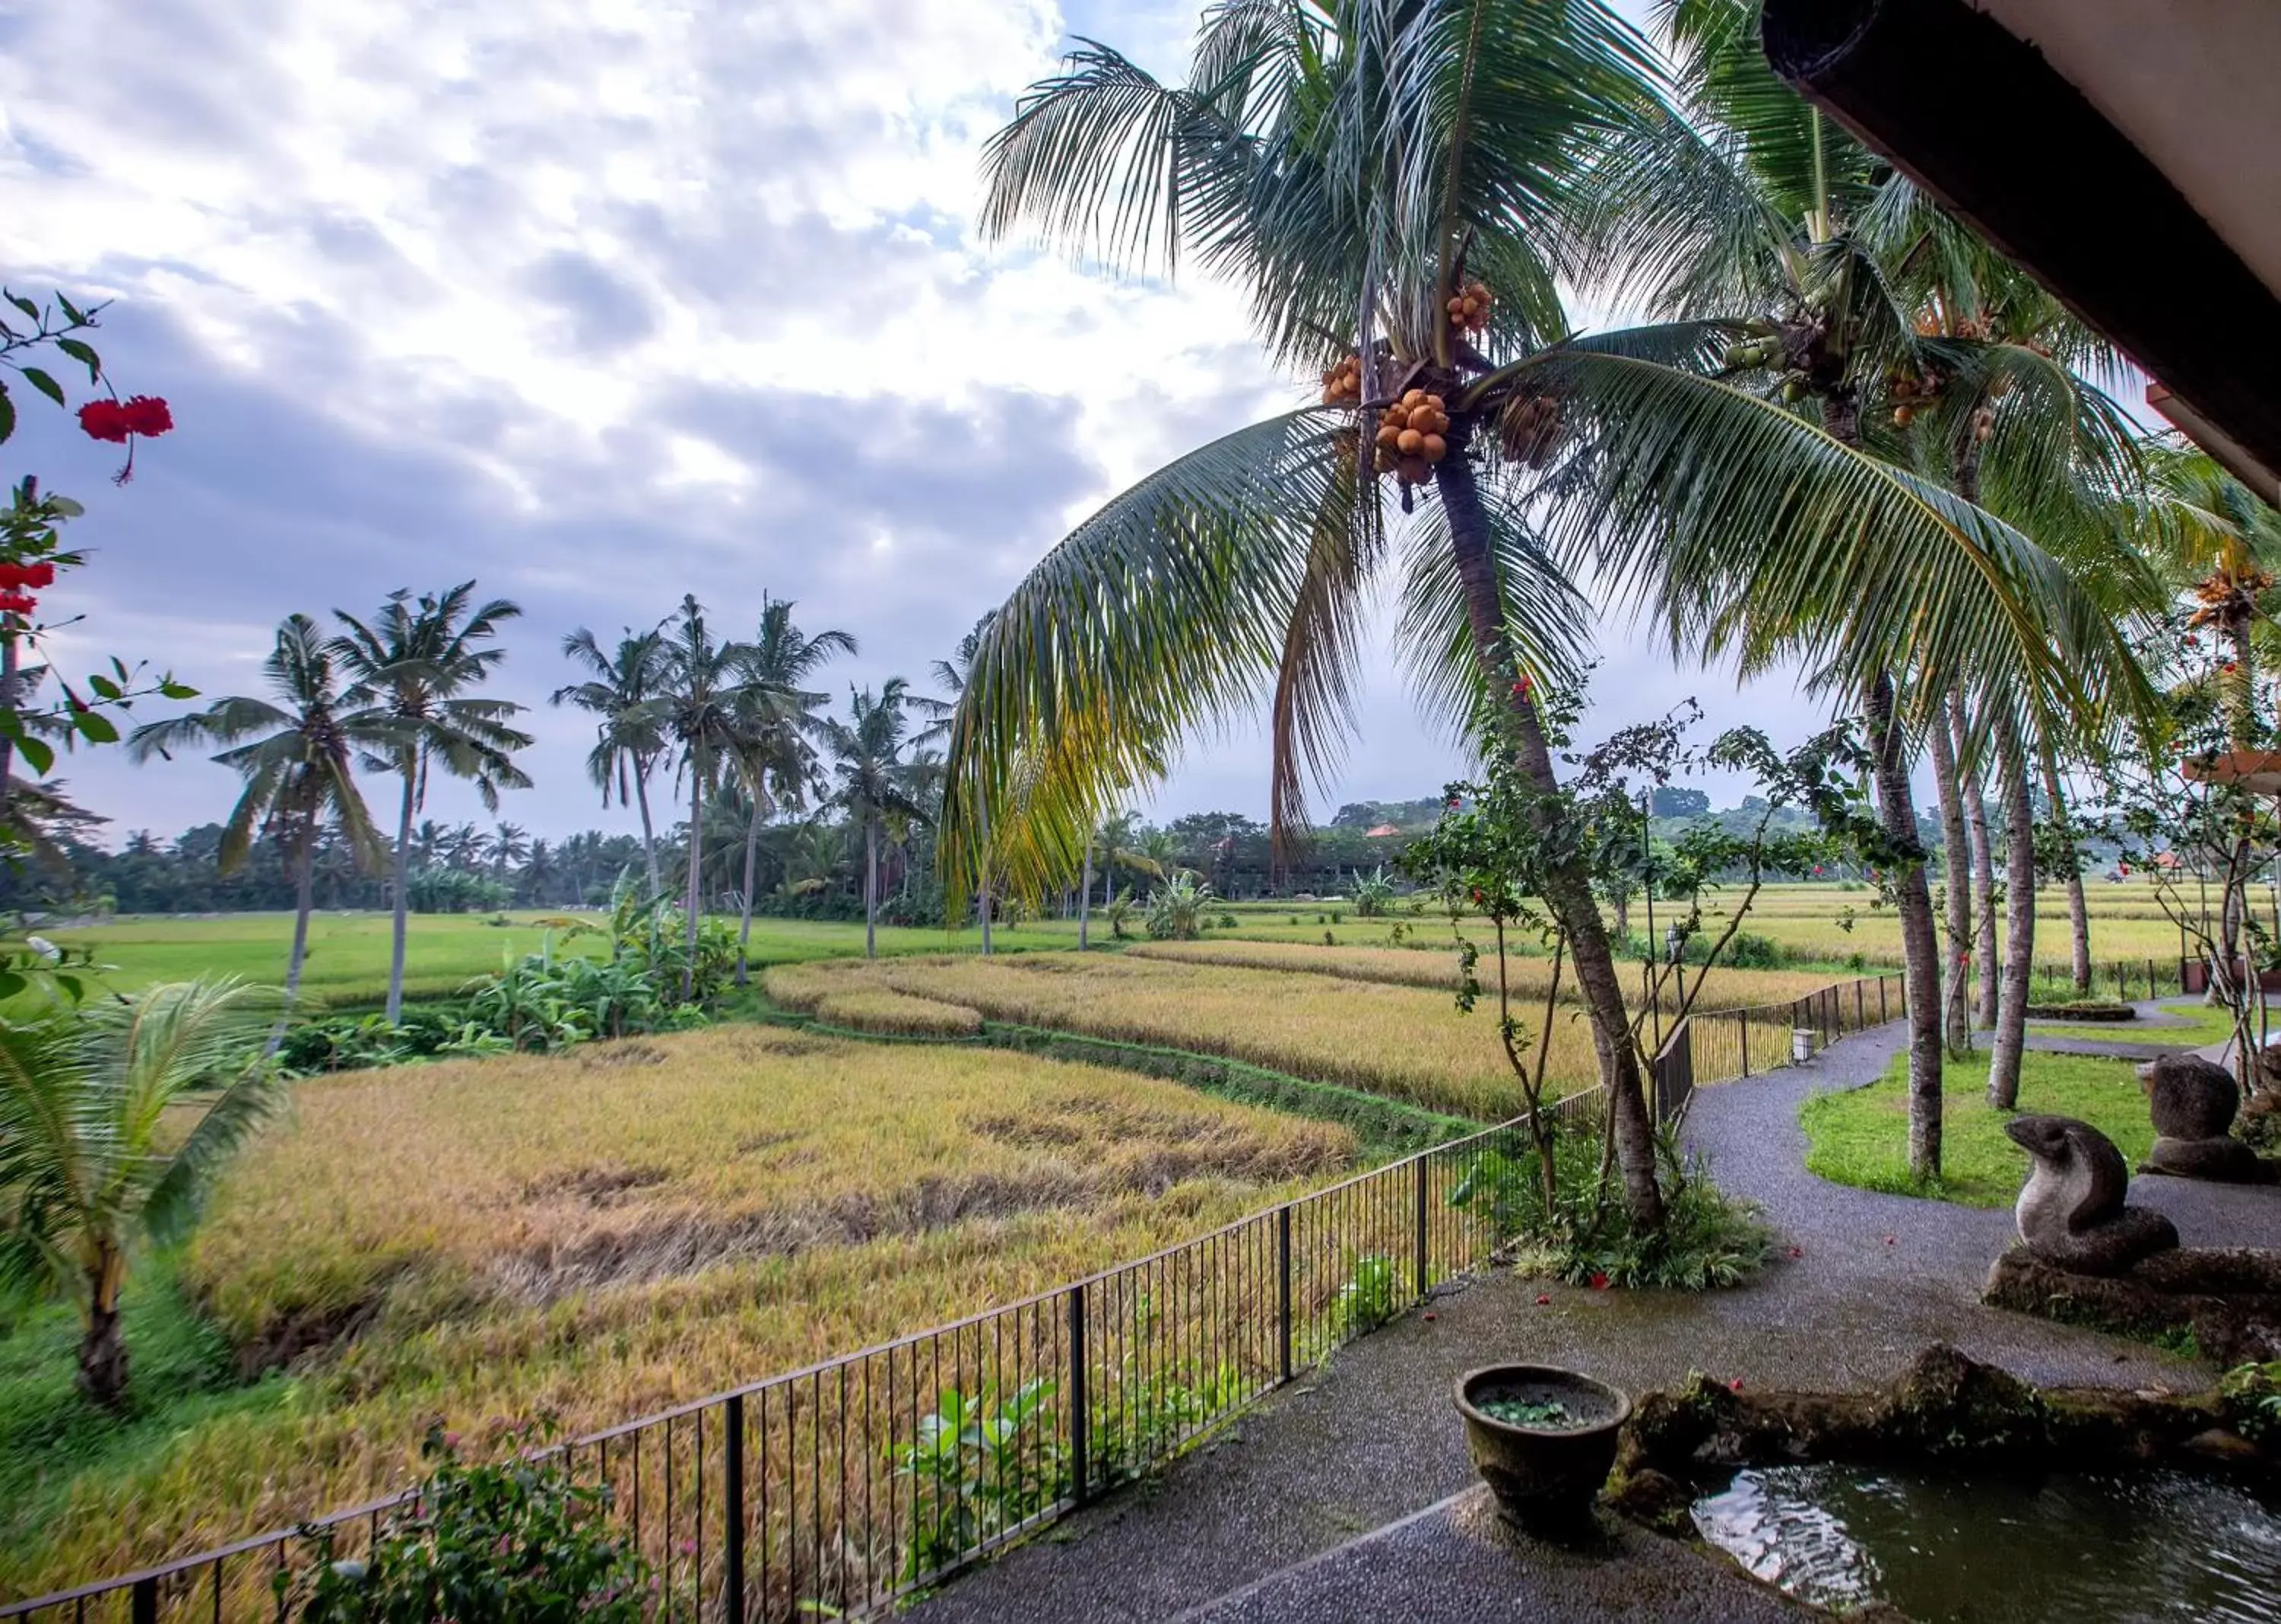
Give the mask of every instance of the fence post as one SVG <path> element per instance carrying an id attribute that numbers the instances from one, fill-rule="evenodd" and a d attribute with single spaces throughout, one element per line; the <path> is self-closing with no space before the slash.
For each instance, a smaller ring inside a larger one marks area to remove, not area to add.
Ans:
<path id="1" fill-rule="evenodd" d="M 130 1624 L 156 1624 L 158 1614 L 158 1582 L 155 1577 L 143 1577 L 134 1581 L 130 1590 Z"/>
<path id="2" fill-rule="evenodd" d="M 1888 1022 L 1886 978 L 1883 972 L 1876 978 L 1879 989 L 1880 1025 Z"/>
<path id="3" fill-rule="evenodd" d="M 1865 991 L 1862 980 L 1857 978 L 1854 983 L 1856 1001 L 1856 1018 L 1855 1030 L 1860 1030 L 1866 1025 Z"/>
<path id="4" fill-rule="evenodd" d="M 1088 1414 L 1086 1289 L 1081 1282 L 1068 1288 L 1068 1314 L 1070 1366 L 1068 1384 L 1071 1465 L 1071 1495 L 1076 1503 L 1084 1503 L 1089 1496 L 1089 1418 Z"/>
<path id="5" fill-rule="evenodd" d="M 1745 1009 L 1740 1016 L 1740 1041 L 1742 1078 L 1748 1079 L 1750 1075 L 1748 1048 L 1749 1014 Z"/>
<path id="6" fill-rule="evenodd" d="M 2151 1001 L 2157 996 L 2155 990 L 2154 960 L 2150 956 L 2146 962 L 2146 974 L 2147 999 Z"/>
<path id="7" fill-rule="evenodd" d="M 1428 1233 L 1429 1189 L 1427 1163 L 1428 1153 L 1420 1152 L 1415 1161 L 1415 1270 L 1416 1295 L 1422 1301 L 1430 1286 Z"/>
<path id="8" fill-rule="evenodd" d="M 746 1528 L 745 1489 L 745 1457 L 744 1395 L 734 1392 L 724 1400 L 724 1511 L 727 1520 L 724 1551 L 723 1607 L 726 1624 L 743 1624 L 745 1617 L 745 1566 Z"/>
<path id="9" fill-rule="evenodd" d="M 1294 1367 L 1293 1349 L 1291 1206 L 1287 1203 L 1278 1210 L 1278 1308 L 1280 1339 L 1280 1367 L 1281 1380 L 1287 1382 L 1292 1379 Z"/>

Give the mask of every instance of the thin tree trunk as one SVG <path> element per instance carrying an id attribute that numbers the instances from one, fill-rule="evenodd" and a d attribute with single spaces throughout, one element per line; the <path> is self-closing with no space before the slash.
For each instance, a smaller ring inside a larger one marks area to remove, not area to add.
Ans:
<path id="1" fill-rule="evenodd" d="M 296 919 L 284 989 L 286 1005 L 290 1006 L 295 1001 L 305 963 L 309 924 L 313 903 L 313 882 L 315 832 L 313 826 L 305 831 L 298 855 Z"/>
<path id="2" fill-rule="evenodd" d="M 978 889 L 978 902 L 979 913 L 981 952 L 984 956 L 993 955 L 993 900 L 990 884 L 991 840 L 988 808 L 986 802 L 980 808 L 978 823 L 980 839 L 982 880 Z"/>
<path id="3" fill-rule="evenodd" d="M 1959 793 L 1949 703 L 1943 700 L 1929 735 L 1943 831 L 1945 931 L 1943 1018 L 1945 1047 L 1951 1056 L 1964 1057 L 1971 1053 L 1969 1010 L 1969 963 L 1972 935 L 1969 867 L 1963 812 Z"/>
<path id="4" fill-rule="evenodd" d="M 762 815 L 757 792 L 748 821 L 744 856 L 741 914 L 735 984 L 741 988 L 748 984 L 747 958 L 749 937 L 753 916 L 753 897 L 756 877 L 757 847 Z"/>
<path id="5" fill-rule="evenodd" d="M 1880 672 L 1867 698 L 1877 801 L 1886 837 L 1906 852 L 1917 851 L 1916 857 L 1896 857 L 1890 875 L 1903 939 L 1905 997 L 1909 1030 L 1909 1158 L 1912 1178 L 1925 1182 L 1939 1176 L 1942 1153 L 1943 1070 L 1938 939 L 1919 839 L 1904 737 L 1895 715 L 1895 694 L 1890 676 Z"/>
<path id="6" fill-rule="evenodd" d="M 2007 941 L 1999 1017 L 1991 1052 L 1988 1092 L 1991 1105 L 2007 1111 L 2016 1105 L 2033 961 L 2035 926 L 2035 866 L 2033 813 L 2027 758 L 2010 715 L 1999 705 L 1991 715 L 2007 818 Z"/>
<path id="7" fill-rule="evenodd" d="M 867 816 L 865 823 L 865 870 L 864 899 L 866 920 L 866 959 L 876 959 L 876 927 L 878 882 L 877 824 L 873 818 Z"/>
<path id="8" fill-rule="evenodd" d="M 646 793 L 646 764 L 637 759 L 634 768 L 634 781 L 642 828 L 643 844 L 650 886 L 649 894 L 653 900 L 662 896 L 662 885 L 650 806 Z"/>
<path id="9" fill-rule="evenodd" d="M 16 713 L 22 700 L 19 640 L 22 622 L 17 614 L 11 612 L 0 616 L 0 711 Z M 0 817 L 5 816 L 12 785 L 12 767 L 15 752 L 13 739 L 0 734 Z"/>
<path id="10" fill-rule="evenodd" d="M 1985 812 L 1985 797 L 1979 772 L 1960 769 L 1959 779 L 1968 841 L 1972 900 L 1976 935 L 1974 950 L 1977 966 L 1977 1025 L 1993 1027 L 1998 1013 L 1997 972 L 1998 969 L 1997 933 L 1993 901 L 1993 859 Z M 1964 723 L 1960 706 L 1952 713 L 1958 735 L 1960 763 L 1963 760 L 1962 739 Z"/>
<path id="11" fill-rule="evenodd" d="M 1084 849 L 1082 874 L 1079 897 L 1079 948 L 1085 951 L 1089 946 L 1089 912 L 1093 849 L 1092 836 L 1088 831 Z"/>
<path id="12" fill-rule="evenodd" d="M 2056 834 L 2058 855 L 2065 873 L 2070 928 L 2072 982 L 2078 997 L 2091 994 L 2092 975 L 2087 900 L 2081 871 L 2081 860 L 2069 823 L 2066 794 L 2058 770 L 2055 753 L 2048 739 L 2040 741 L 2038 753 L 2044 788 Z"/>
<path id="13" fill-rule="evenodd" d="M 406 764 L 393 865 L 393 908 L 390 973 L 385 1017 L 391 1026 L 400 1024 L 406 956 L 409 850 L 417 787 L 417 760 Z"/>
<path id="14" fill-rule="evenodd" d="M 691 779 L 690 824 L 686 858 L 687 867 L 685 894 L 685 958 L 682 979 L 682 1000 L 685 1004 L 693 998 L 694 973 L 699 936 L 699 917 L 700 904 L 701 805 L 703 777 L 693 754 L 690 765 Z"/>
<path id="15" fill-rule="evenodd" d="M 1567 936 L 1572 964 L 1589 1013 L 1630 1218 L 1639 1230 L 1660 1229 L 1666 1209 L 1658 1179 L 1654 1139 L 1623 994 L 1589 873 L 1571 860 L 1548 875 L 1546 902 Z M 1492 693 L 1503 697 L 1510 715 L 1517 762 L 1536 787 L 1550 797 L 1560 787 L 1540 718 L 1505 644 L 1504 605 L 1490 558 L 1486 514 L 1465 451 L 1471 424 L 1461 419 L 1451 427 L 1448 453 L 1435 470 L 1475 648 Z"/>
<path id="16" fill-rule="evenodd" d="M 128 1375 L 128 1356 L 124 1343 L 118 1299 L 124 1272 L 124 1259 L 117 1251 L 106 1247 L 101 1254 L 90 1284 L 89 1308 L 78 1355 L 77 1387 L 85 1397 L 106 1408 L 116 1408 L 122 1400 Z"/>

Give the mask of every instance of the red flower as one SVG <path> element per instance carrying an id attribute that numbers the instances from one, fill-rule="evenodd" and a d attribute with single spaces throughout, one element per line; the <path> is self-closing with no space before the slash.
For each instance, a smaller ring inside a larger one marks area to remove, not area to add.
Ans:
<path id="1" fill-rule="evenodd" d="M 1551 1299 L 1549 1295 L 1540 1294 L 1535 1300 L 1537 1306 L 1550 1305 Z"/>
<path id="2" fill-rule="evenodd" d="M 1742 1379 L 1736 1378 L 1729 1380 L 1727 1384 L 1729 1391 L 1738 1394 L 1743 1390 L 1744 1385 Z"/>
<path id="3" fill-rule="evenodd" d="M 1595 1272 L 1590 1278 L 1589 1283 L 1591 1289 L 1603 1291 L 1609 1288 L 1611 1283 L 1609 1276 L 1604 1272 Z"/>
<path id="4" fill-rule="evenodd" d="M 1803 1249 L 1797 1246 L 1792 1246 L 1788 1249 L 1788 1256 L 1793 1258 L 1799 1258 L 1803 1257 Z"/>
<path id="5" fill-rule="evenodd" d="M 1429 1311 L 1423 1314 L 1422 1319 L 1427 1322 L 1434 1322 L 1438 1317 L 1436 1312 Z"/>
<path id="6" fill-rule="evenodd" d="M 0 561 L 0 590 L 17 591 L 27 588 L 43 588 L 52 584 L 55 576 L 54 565 L 44 561 L 28 564 L 8 561 Z"/>
<path id="7" fill-rule="evenodd" d="M 123 444 L 132 436 L 154 437 L 169 432 L 174 425 L 168 405 L 162 398 L 135 396 L 124 401 L 98 399 L 88 403 L 79 409 L 78 417 L 83 431 L 96 439 Z"/>
<path id="8" fill-rule="evenodd" d="M 29 594 L 17 590 L 0 591 L 0 612 L 11 612 L 29 615 L 36 607 L 36 599 Z"/>
<path id="9" fill-rule="evenodd" d="M 1891 1246 L 1896 1244 L 1896 1237 L 1891 1235 L 1888 1235 L 1883 1238 L 1884 1244 Z"/>

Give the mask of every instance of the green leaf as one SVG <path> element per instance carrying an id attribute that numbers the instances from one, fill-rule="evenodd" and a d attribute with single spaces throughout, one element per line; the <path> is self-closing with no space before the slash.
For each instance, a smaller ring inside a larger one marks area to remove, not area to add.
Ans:
<path id="1" fill-rule="evenodd" d="M 199 690 L 168 677 L 161 682 L 159 688 L 162 695 L 170 700 L 182 700 L 199 697 Z"/>
<path id="2" fill-rule="evenodd" d="M 25 990 L 29 985 L 23 976 L 12 971 L 0 971 L 0 999 L 12 997 Z"/>
<path id="3" fill-rule="evenodd" d="M 91 742 L 101 744 L 117 743 L 120 736 L 114 723 L 98 712 L 90 710 L 75 713 L 73 723 L 78 731 Z"/>
<path id="4" fill-rule="evenodd" d="M 38 305 L 25 297 L 8 291 L 6 297 L 10 302 L 35 321 L 39 321 L 40 312 Z"/>
<path id="5" fill-rule="evenodd" d="M 58 986 L 75 1002 L 84 1000 L 84 985 L 81 978 L 73 975 L 59 974 L 55 977 Z"/>
<path id="6" fill-rule="evenodd" d="M 43 775 L 52 769 L 55 758 L 53 749 L 40 739 L 26 736 L 17 740 L 17 747 L 27 765 L 35 774 Z"/>
<path id="7" fill-rule="evenodd" d="M 60 406 L 67 404 L 64 391 L 50 375 L 39 367 L 27 366 L 21 368 L 21 375 Z"/>
<path id="8" fill-rule="evenodd" d="M 92 383 L 100 379 L 101 363 L 97 352 L 82 341 L 68 337 L 61 337 L 57 340 L 57 346 L 61 352 L 86 367 Z"/>
<path id="9" fill-rule="evenodd" d="M 123 698 L 123 692 L 118 684 L 104 675 L 97 673 L 89 675 L 89 683 L 91 689 L 104 699 L 116 700 Z"/>
<path id="10" fill-rule="evenodd" d="M 69 320 L 75 325 L 86 326 L 89 322 L 89 313 L 73 303 L 68 297 L 58 290 L 56 300 Z"/>
<path id="11" fill-rule="evenodd" d="M 73 498 L 52 496 L 48 499 L 53 512 L 58 517 L 68 519 L 84 516 L 85 508 Z"/>
<path id="12" fill-rule="evenodd" d="M 4 384 L 0 384 L 0 442 L 4 442 L 12 433 L 15 425 L 16 413 Z"/>

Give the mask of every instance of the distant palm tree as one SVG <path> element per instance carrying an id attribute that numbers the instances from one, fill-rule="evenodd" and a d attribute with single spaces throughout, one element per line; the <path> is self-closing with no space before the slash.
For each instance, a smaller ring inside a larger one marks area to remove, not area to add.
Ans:
<path id="1" fill-rule="evenodd" d="M 503 822 L 497 826 L 488 843 L 491 863 L 498 876 L 504 879 L 528 857 L 530 848 L 530 838 L 521 826 L 510 822 Z"/>
<path id="2" fill-rule="evenodd" d="M 685 900 L 687 956 L 683 968 L 683 998 L 692 995 L 701 909 L 701 840 L 704 794 L 718 785 L 725 769 L 748 777 L 750 742 L 747 694 L 748 674 L 756 653 L 751 644 L 715 639 L 707 624 L 703 607 L 692 593 L 685 598 L 664 645 L 660 708 L 665 735 L 678 744 L 680 772 L 686 776 L 690 797 Z"/>
<path id="3" fill-rule="evenodd" d="M 77 1382 L 88 1397 L 108 1407 L 120 1403 L 129 1372 L 120 1316 L 120 1295 L 138 1243 L 170 1245 L 189 1233 L 221 1166 L 285 1102 L 282 1080 L 258 1055 L 263 1006 L 274 994 L 228 980 L 157 985 L 125 999 L 93 1001 L 76 1018 L 0 1023 L 0 1185 L 9 1206 L 0 1212 L 0 1295 L 48 1291 L 75 1298 L 84 1320 Z"/>
<path id="4" fill-rule="evenodd" d="M 221 699 L 205 710 L 142 726 L 129 738 L 130 756 L 139 762 L 203 743 L 227 746 L 212 758 L 242 775 L 246 785 L 226 824 L 217 865 L 227 875 L 244 864 L 258 824 L 277 840 L 298 875 L 296 919 L 285 986 L 288 1002 L 296 995 L 305 957 L 317 838 L 328 820 L 336 825 L 362 867 L 377 870 L 386 850 L 352 775 L 359 754 L 392 759 L 411 742 L 411 729 L 383 713 L 346 708 L 329 646 L 311 617 L 296 613 L 282 622 L 263 669 L 274 700 L 242 696 Z"/>
<path id="5" fill-rule="evenodd" d="M 614 786 L 618 804 L 638 805 L 651 896 L 663 892 L 646 785 L 650 769 L 667 746 L 661 696 L 666 677 L 666 649 L 661 632 L 624 633 L 615 650 L 605 653 L 590 630 L 581 627 L 564 638 L 563 653 L 591 673 L 587 680 L 555 689 L 550 702 L 583 708 L 599 718 L 597 742 L 586 759 L 590 778 L 602 792 L 604 807 L 610 805 Z"/>
<path id="6" fill-rule="evenodd" d="M 444 827 L 432 819 L 424 819 L 417 826 L 413 834 L 412 846 L 417 862 L 423 867 L 437 862 L 446 836 Z"/>
<path id="7" fill-rule="evenodd" d="M 827 718 L 823 723 L 824 740 L 833 759 L 838 785 L 835 800 L 863 830 L 863 893 L 866 917 L 866 956 L 875 958 L 880 839 L 890 816 L 927 821 L 928 813 L 906 789 L 901 753 L 908 741 L 908 711 L 915 704 L 904 678 L 890 677 L 878 692 L 852 690 L 847 720 Z"/>
<path id="8" fill-rule="evenodd" d="M 392 1025 L 400 1019 L 406 965 L 412 824 L 424 797 L 430 764 L 475 784 L 486 810 L 497 810 L 500 787 L 529 787 L 530 781 L 512 759 L 513 752 L 530 746 L 531 737 L 509 724 L 523 708 L 514 701 L 471 696 L 505 657 L 505 650 L 491 645 L 502 623 L 521 615 L 520 606 L 500 598 L 473 607 L 475 583 L 469 580 L 438 594 L 391 593 L 370 625 L 338 608 L 333 614 L 345 630 L 329 646 L 351 684 L 344 700 L 402 723 L 406 733 L 392 756 L 370 758 L 364 765 L 398 775 L 402 786 L 391 882 L 393 919 L 387 1018 Z"/>
<path id="9" fill-rule="evenodd" d="M 450 869 L 471 873 L 480 870 L 487 839 L 471 821 L 452 826 L 445 833 L 441 848 L 444 860 Z"/>
<path id="10" fill-rule="evenodd" d="M 532 838 L 523 863 L 520 881 L 525 900 L 534 905 L 545 905 L 549 886 L 559 880 L 563 867 L 557 849 L 543 838 Z"/>
<path id="11" fill-rule="evenodd" d="M 745 839 L 741 909 L 736 982 L 745 986 L 761 824 L 780 805 L 802 806 L 815 761 L 811 740 L 821 726 L 816 712 L 827 696 L 805 688 L 816 671 L 835 655 L 858 653 L 856 638 L 844 630 L 831 630 L 808 637 L 792 621 L 793 601 L 769 599 L 764 593 L 762 615 L 743 683 L 746 788 L 750 805 Z"/>

